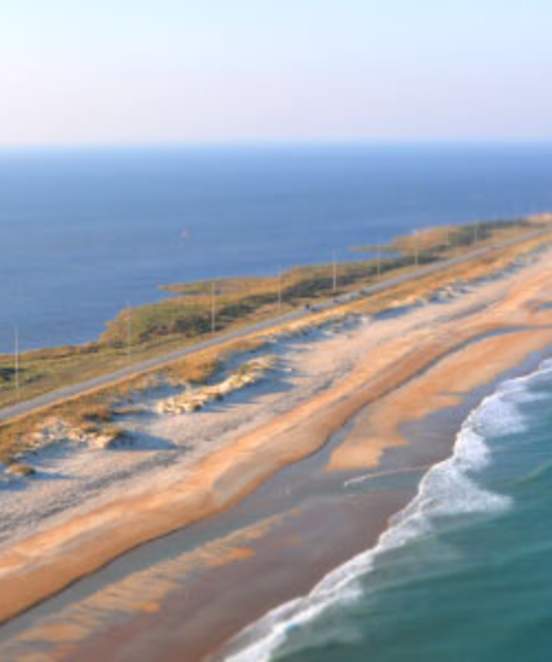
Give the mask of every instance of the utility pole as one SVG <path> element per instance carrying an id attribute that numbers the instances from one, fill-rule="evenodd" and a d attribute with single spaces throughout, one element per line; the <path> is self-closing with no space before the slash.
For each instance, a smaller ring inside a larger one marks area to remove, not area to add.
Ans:
<path id="1" fill-rule="evenodd" d="M 19 335 L 18 328 L 16 325 L 14 328 L 14 377 L 16 393 L 18 398 L 19 393 L 20 383 L 19 378 L 20 360 L 19 353 L 20 355 L 19 342 Z"/>
<path id="2" fill-rule="evenodd" d="M 332 274 L 333 288 L 333 292 L 335 295 L 337 288 L 337 266 L 336 255 L 335 250 L 332 255 Z"/>
<path id="3" fill-rule="evenodd" d="M 130 303 L 127 301 L 127 357 L 130 362 L 131 355 L 131 349 L 132 327 L 132 320 L 131 315 L 132 315 Z"/>
<path id="4" fill-rule="evenodd" d="M 211 284 L 211 332 L 215 334 L 216 328 L 216 302 L 215 298 L 216 294 L 215 288 L 215 284 L 214 280 Z"/>

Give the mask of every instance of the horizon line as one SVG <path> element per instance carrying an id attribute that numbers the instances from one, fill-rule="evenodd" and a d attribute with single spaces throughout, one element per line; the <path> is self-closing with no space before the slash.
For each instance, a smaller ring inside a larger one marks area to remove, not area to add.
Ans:
<path id="1" fill-rule="evenodd" d="M 85 150 L 117 150 L 180 149 L 261 148 L 294 147 L 333 147 L 346 146 L 350 147 L 405 146 L 438 146 L 447 145 L 451 146 L 504 145 L 531 145 L 552 146 L 552 136 L 547 138 L 521 137 L 424 138 L 348 138 L 336 139 L 328 138 L 306 139 L 247 139 L 168 141 L 104 142 L 57 143 L 0 144 L 0 152 L 60 151 Z"/>

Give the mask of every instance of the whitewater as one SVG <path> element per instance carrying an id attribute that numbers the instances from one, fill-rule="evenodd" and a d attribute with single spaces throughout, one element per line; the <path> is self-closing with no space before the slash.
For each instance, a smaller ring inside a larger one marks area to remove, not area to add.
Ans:
<path id="1" fill-rule="evenodd" d="M 519 483 L 520 476 L 504 476 L 504 462 L 510 475 L 515 445 L 504 440 L 527 436 L 536 415 L 548 401 L 552 404 L 552 360 L 547 360 L 533 373 L 503 382 L 470 413 L 458 431 L 451 457 L 435 465 L 423 476 L 414 499 L 390 520 L 388 528 L 381 534 L 376 545 L 353 558 L 328 574 L 306 595 L 286 603 L 271 611 L 237 635 L 228 646 L 224 659 L 230 662 L 256 662 L 274 659 L 286 659 L 306 647 L 322 647 L 338 643 L 335 622 L 350 606 L 363 601 L 367 593 L 376 588 L 371 585 L 370 578 L 391 552 L 402 549 L 405 555 L 412 542 L 443 545 L 443 537 L 446 532 L 490 522 L 515 509 L 515 496 L 506 489 L 495 490 L 497 471 L 501 481 Z M 312 629 L 329 611 L 335 626 L 313 637 Z M 361 640 L 361 636 L 350 629 L 343 639 Z M 456 555 L 450 557 L 457 563 Z M 309 628 L 309 636 L 303 635 Z"/>

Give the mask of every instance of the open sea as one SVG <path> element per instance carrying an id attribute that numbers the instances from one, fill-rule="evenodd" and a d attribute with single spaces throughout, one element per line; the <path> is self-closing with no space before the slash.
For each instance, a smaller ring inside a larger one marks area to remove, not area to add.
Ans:
<path id="1" fill-rule="evenodd" d="M 351 259 L 350 246 L 385 240 L 416 227 L 519 215 L 552 209 L 552 145 L 362 145 L 306 146 L 279 146 L 154 149 L 26 150 L 0 152 L 0 351 L 12 351 L 15 325 L 19 330 L 22 349 L 83 342 L 94 339 L 122 307 L 160 299 L 159 285 L 178 281 L 246 274 L 265 274 L 298 264 L 329 262 L 334 250 L 340 260 Z"/>
<path id="2" fill-rule="evenodd" d="M 552 510 L 552 361 L 547 360 L 535 371 L 523 377 L 507 380 L 479 405 L 462 424 L 451 458 L 433 466 L 422 478 L 415 498 L 397 515 L 375 545 L 327 575 L 310 594 L 276 608 L 240 635 L 238 651 L 227 662 L 262 662 L 270 659 L 282 662 L 413 662 L 419 660 L 461 662 L 545 662 L 552 659 L 552 528 L 549 521 Z"/>
<path id="3" fill-rule="evenodd" d="M 415 145 L 406 146 L 312 146 L 0 152 L 0 351 L 11 350 L 14 324 L 19 328 L 23 349 L 92 340 L 121 307 L 157 300 L 161 283 L 244 274 L 267 274 L 292 265 L 328 261 L 335 250 L 342 261 L 351 257 L 350 246 L 388 239 L 421 226 L 515 216 L 552 210 L 552 145 Z M 462 423 L 451 457 L 412 478 L 415 498 L 397 515 L 375 545 L 328 574 L 310 593 L 275 609 L 238 636 L 231 661 L 260 662 L 271 659 L 288 662 L 441 662 L 547 662 L 552 656 L 552 361 L 545 361 L 531 373 L 502 382 Z"/>

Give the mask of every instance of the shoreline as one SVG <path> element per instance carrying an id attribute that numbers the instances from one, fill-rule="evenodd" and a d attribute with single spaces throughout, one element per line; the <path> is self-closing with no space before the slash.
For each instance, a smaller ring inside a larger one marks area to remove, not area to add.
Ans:
<path id="1" fill-rule="evenodd" d="M 489 382 L 476 385 L 457 401 L 437 408 L 428 408 L 424 413 L 413 418 L 394 419 L 396 434 L 403 440 L 404 444 L 388 446 L 380 457 L 380 463 L 356 481 L 366 483 L 376 480 L 381 476 L 411 472 L 419 477 L 415 489 L 398 489 L 383 495 L 376 493 L 364 504 L 363 511 L 370 523 L 369 535 L 364 538 L 365 545 L 357 547 L 354 553 L 343 556 L 340 564 L 327 565 L 326 571 L 318 574 L 306 591 L 300 589 L 305 582 L 300 570 L 295 571 L 294 583 L 290 583 L 286 600 L 273 603 L 267 611 L 257 611 L 256 616 L 219 645 L 193 651 L 193 659 L 209 662 L 222 662 L 232 655 L 237 655 L 236 660 L 242 660 L 240 656 L 254 641 L 253 632 L 259 623 L 273 611 L 279 610 L 296 599 L 311 594 L 322 580 L 350 562 L 354 558 L 375 548 L 381 535 L 388 530 L 390 519 L 408 506 L 416 495 L 419 482 L 431 468 L 450 457 L 460 428 L 471 412 L 502 383 L 535 371 L 541 363 L 552 356 L 552 342 L 544 348 L 539 348 L 525 357 L 518 363 L 514 363 L 498 374 L 494 374 Z M 396 405 L 393 395 L 355 417 L 353 431 L 347 438 L 354 441 L 354 427 L 362 424 L 372 408 L 388 414 Z M 417 391 L 417 385 L 406 385 L 396 392 Z M 176 650 L 172 650 L 165 659 L 176 659 Z M 326 524 L 333 536 L 335 529 L 330 522 Z M 271 566 L 267 564 L 263 571 L 268 572 Z M 334 536 L 334 543 L 343 541 Z M 334 471 L 330 460 L 330 471 Z M 373 527 L 374 521 L 380 525 Z"/>
<path id="2" fill-rule="evenodd" d="M 346 503 L 324 503 L 321 507 L 307 508 L 302 512 L 289 514 L 286 521 L 277 518 L 236 537 L 226 545 L 213 547 L 207 568 L 188 583 L 185 591 L 177 590 L 158 600 L 151 600 L 146 594 L 127 624 L 114 625 L 94 633 L 80 642 L 76 641 L 55 659 L 92 661 L 100 655 L 116 660 L 179 660 L 184 650 L 189 659 L 216 661 L 224 659 L 234 636 L 265 613 L 267 605 L 274 608 L 296 596 L 306 593 L 329 572 L 375 544 L 389 517 L 405 506 L 415 495 L 417 482 L 408 488 L 348 498 Z M 364 483 L 376 480 L 384 473 L 391 474 L 418 467 L 414 473 L 421 478 L 431 465 L 449 457 L 458 427 L 472 409 L 501 382 L 534 369 L 547 354 L 537 351 L 515 366 L 497 375 L 494 380 L 467 393 L 462 402 L 438 410 L 407 425 L 403 432 L 408 444 L 387 448 L 378 466 L 362 479 Z M 40 631 L 40 637 L 51 638 L 59 645 L 68 633 L 53 629 Z M 265 501 L 278 491 L 286 477 L 282 476 L 276 487 L 266 483 Z M 327 448 L 317 462 L 321 469 L 327 464 L 333 448 Z M 240 609 L 235 608 L 236 589 L 240 595 Z M 317 548 L 316 562 L 312 564 L 312 548 Z M 294 536 L 296 544 L 281 544 Z M 102 606 L 102 601 L 95 598 L 95 610 Z M 162 640 L 151 633 L 162 632 Z M 275 575 L 270 581 L 258 579 Z M 193 564 L 197 569 L 199 561 L 197 557 Z M 274 573 L 275 567 L 286 571 Z M 144 578 L 132 580 L 148 583 Z M 421 470 L 420 465 L 430 462 Z"/>
<path id="3" fill-rule="evenodd" d="M 458 402 L 458 396 L 448 392 L 454 377 L 457 390 L 478 387 L 468 376 L 470 365 L 479 380 L 488 380 L 522 362 L 528 355 L 552 344 L 552 311 L 542 305 L 552 270 L 541 262 L 511 277 L 506 293 L 496 299 L 492 308 L 473 313 L 465 320 L 454 319 L 439 324 L 437 334 L 424 328 L 413 330 L 408 338 L 394 338 L 383 344 L 377 357 L 371 356 L 370 365 L 360 365 L 328 392 L 323 392 L 284 415 L 279 421 L 272 421 L 205 459 L 197 468 L 193 483 L 172 488 L 170 493 L 154 493 L 123 499 L 23 542 L 0 555 L 0 589 L 16 597 L 21 591 L 21 578 L 25 576 L 26 592 L 15 604 L 4 605 L 0 614 L 4 620 L 67 586 L 70 582 L 94 571 L 107 562 L 141 543 L 234 505 L 280 469 L 316 452 L 350 420 L 368 407 L 371 427 L 369 435 L 360 436 L 354 428 L 330 460 L 328 472 L 375 467 L 390 448 L 404 449 L 406 442 L 399 430 L 400 426 Z M 71 566 L 67 560 L 78 550 L 79 562 Z M 397 403 L 402 399 L 403 420 L 397 414 Z M 481 367 L 484 356 L 489 359 L 485 372 Z M 488 288 L 501 291 L 502 283 Z M 38 545 L 42 558 L 32 551 Z M 378 438 L 378 425 L 385 438 Z M 456 330 L 452 338 L 448 329 Z M 133 536 L 127 535 L 134 525 Z"/>
<path id="4" fill-rule="evenodd" d="M 363 261 L 364 273 L 341 274 L 342 282 L 332 296 L 331 283 L 326 276 L 331 264 L 293 269 L 290 274 L 312 270 L 311 283 L 295 283 L 287 284 L 290 294 L 277 289 L 279 280 L 274 276 L 267 291 L 250 284 L 251 278 L 234 279 L 248 283 L 251 291 L 243 293 L 236 300 L 220 298 L 218 305 L 229 319 L 220 326 L 211 319 L 212 302 L 201 292 L 196 292 L 193 282 L 175 286 L 174 296 L 162 302 L 123 310 L 107 324 L 105 332 L 93 342 L 62 347 L 49 347 L 20 354 L 20 361 L 25 363 L 26 369 L 19 372 L 20 383 L 16 390 L 1 389 L 0 429 L 51 408 L 103 392 L 106 388 L 124 385 L 166 368 L 192 354 L 237 341 L 252 334 L 276 328 L 280 324 L 306 318 L 305 304 L 326 312 L 337 310 L 358 296 L 373 295 L 406 283 L 422 280 L 425 276 L 446 271 L 514 247 L 541 240 L 545 243 L 550 233 L 550 214 L 541 214 L 499 223 L 488 221 L 480 224 L 487 234 L 477 247 L 463 236 L 459 245 L 462 250 L 458 256 L 456 243 L 443 244 L 443 228 L 423 228 L 419 233 L 426 245 L 414 270 L 409 257 L 413 249 L 407 237 L 397 237 L 394 241 L 402 245 L 396 264 L 384 269 L 382 278 L 376 275 L 376 261 Z M 167 327 L 168 321 L 185 307 L 189 297 L 204 308 L 205 319 L 192 320 L 193 333 L 188 337 L 185 317 L 180 319 L 182 328 Z M 13 356 L 0 353 L 0 367 L 14 387 Z M 242 319 L 228 312 L 241 305 L 253 307 L 253 311 Z M 448 236 L 462 236 L 471 226 L 449 226 Z M 152 328 L 146 328 L 139 337 L 132 338 L 132 324 L 147 327 L 149 323 Z M 46 373 L 52 372 L 56 378 L 49 387 L 41 381 Z M 343 270 L 356 264 L 342 263 Z M 198 330 L 195 326 L 204 324 L 205 328 Z M 155 331 L 157 327 L 164 328 L 165 332 Z M 287 302 L 282 308 L 282 295 Z M 182 290 L 180 298 L 175 297 Z"/>
<path id="5" fill-rule="evenodd" d="M 139 297 L 139 301 L 131 306 L 132 311 L 146 306 L 154 306 L 165 301 L 181 292 L 194 291 L 199 286 L 209 286 L 213 280 L 228 283 L 252 280 L 272 280 L 277 278 L 277 269 L 282 267 L 273 266 L 270 270 L 230 273 L 220 276 L 197 276 L 185 281 L 170 280 L 151 285 L 151 295 Z M 120 305 L 111 316 L 95 322 L 95 330 L 88 332 L 78 340 L 66 341 L 62 340 L 53 344 L 34 344 L 24 351 L 21 355 L 59 350 L 68 347 L 81 348 L 98 343 L 108 326 L 116 320 L 125 310 L 125 305 Z M 513 228 L 522 220 L 536 221 L 540 218 L 550 217 L 551 213 L 545 207 L 539 211 L 529 210 L 521 213 L 513 212 L 504 214 L 500 218 L 486 217 L 477 223 L 492 226 L 498 222 Z M 347 257 L 338 261 L 338 266 L 345 268 L 350 265 L 356 265 L 375 260 L 376 245 L 352 245 L 346 248 L 344 253 Z M 305 258 L 286 266 L 286 271 L 320 269 L 331 274 L 332 264 L 324 258 L 319 259 Z M 446 225 L 432 225 L 419 227 L 420 232 L 449 229 L 456 231 L 471 231 L 474 221 L 468 216 L 464 220 Z M 409 235 L 395 234 L 389 237 L 385 245 L 387 249 L 396 241 L 407 241 Z M 0 359 L 12 355 L 13 349 L 11 344 L 0 351 Z M 457 247 L 464 248 L 471 245 L 469 240 L 464 243 L 459 243 Z M 123 302 L 130 297 L 121 297 Z M 484 240 L 478 240 L 484 246 Z M 328 287 L 328 296 L 332 293 Z"/>

